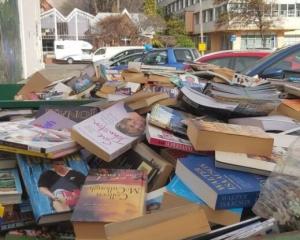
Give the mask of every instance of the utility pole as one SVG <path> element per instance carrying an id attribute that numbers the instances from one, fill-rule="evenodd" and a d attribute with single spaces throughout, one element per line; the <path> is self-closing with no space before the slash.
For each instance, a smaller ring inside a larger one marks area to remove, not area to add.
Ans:
<path id="1" fill-rule="evenodd" d="M 199 15 L 200 19 L 199 24 L 200 22 L 200 42 L 201 46 L 203 46 L 205 43 L 204 44 L 203 28 L 203 17 L 202 4 L 202 0 L 200 0 L 199 3 L 200 14 Z M 204 51 L 203 47 L 201 47 L 201 54 L 204 55 Z"/>
<path id="2" fill-rule="evenodd" d="M 120 0 L 117 0 L 117 10 L 119 14 L 120 12 Z"/>

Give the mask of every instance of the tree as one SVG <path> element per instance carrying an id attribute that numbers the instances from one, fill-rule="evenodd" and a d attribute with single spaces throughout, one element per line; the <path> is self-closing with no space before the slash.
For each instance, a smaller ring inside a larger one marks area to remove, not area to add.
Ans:
<path id="1" fill-rule="evenodd" d="M 146 14 L 148 16 L 155 16 L 157 15 L 156 0 L 145 0 L 144 3 L 144 14 Z"/>
<path id="2" fill-rule="evenodd" d="M 100 21 L 97 25 L 97 30 L 99 30 L 98 39 L 104 43 L 104 44 L 115 45 L 122 45 L 123 40 L 122 39 L 126 38 L 130 39 L 131 43 L 137 41 L 139 37 L 138 33 L 138 29 L 136 26 L 129 17 L 125 14 L 123 15 L 113 16 L 109 16 Z"/>
<path id="3" fill-rule="evenodd" d="M 176 38 L 176 46 L 180 47 L 195 48 L 195 44 L 189 36 L 185 35 L 177 35 Z"/>
<path id="4" fill-rule="evenodd" d="M 166 35 L 184 35 L 186 34 L 185 29 L 185 25 L 183 20 L 176 17 L 172 17 L 168 19 L 166 23 Z"/>
<path id="5" fill-rule="evenodd" d="M 237 30 L 241 29 L 245 30 L 246 28 L 253 30 L 258 29 L 260 36 L 262 40 L 262 46 L 266 48 L 266 35 L 270 30 L 273 26 L 273 24 L 277 19 L 272 16 L 271 8 L 272 4 L 270 2 L 266 2 L 266 0 L 239 0 L 235 2 L 227 2 L 228 6 L 226 12 L 221 13 L 217 22 L 217 27 L 221 27 L 229 29 L 237 29 Z M 220 1 L 217 0 L 217 3 L 224 3 L 222 0 Z"/>

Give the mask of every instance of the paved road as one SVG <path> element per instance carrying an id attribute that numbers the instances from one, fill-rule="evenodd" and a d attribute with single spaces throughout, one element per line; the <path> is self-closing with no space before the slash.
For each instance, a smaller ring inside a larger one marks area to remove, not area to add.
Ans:
<path id="1" fill-rule="evenodd" d="M 40 72 L 47 78 L 52 81 L 63 79 L 74 76 L 79 76 L 81 71 L 89 64 L 46 64 L 45 69 L 41 70 Z"/>

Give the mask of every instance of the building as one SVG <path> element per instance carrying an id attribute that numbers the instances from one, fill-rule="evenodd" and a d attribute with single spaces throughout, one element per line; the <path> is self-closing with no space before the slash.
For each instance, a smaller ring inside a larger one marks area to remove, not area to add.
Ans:
<path id="1" fill-rule="evenodd" d="M 52 52 L 54 49 L 54 40 L 83 40 L 91 42 L 100 47 L 93 41 L 97 34 L 99 35 L 101 34 L 96 27 L 97 23 L 107 17 L 110 16 L 126 15 L 138 28 L 141 36 L 149 38 L 152 38 L 155 32 L 153 27 L 149 25 L 143 26 L 142 22 L 144 21 L 146 17 L 144 14 L 134 13 L 130 13 L 125 9 L 120 13 L 100 12 L 95 16 L 76 8 L 71 11 L 66 17 L 59 11 L 55 7 L 49 10 L 41 13 L 41 23 L 43 46 L 43 52 Z M 126 45 L 127 41 L 130 42 L 129 36 L 124 39 L 124 45 Z"/>
<path id="2" fill-rule="evenodd" d="M 224 12 L 229 11 L 230 4 L 236 4 L 232 1 L 216 4 L 216 0 L 202 0 L 202 4 L 200 4 L 200 0 L 158 0 L 158 4 L 165 8 L 166 14 L 171 15 L 178 15 L 185 18 L 187 32 L 193 36 L 194 40 L 198 43 L 200 38 L 200 26 L 201 22 L 200 5 L 202 5 L 202 13 L 204 40 L 206 42 L 208 50 L 213 51 L 228 49 L 245 49 L 262 48 L 262 41 L 257 27 L 248 25 L 237 28 L 233 26 L 223 27 L 218 26 L 217 21 L 220 15 Z M 300 0 L 276 0 L 272 1 L 270 15 L 274 23 L 270 31 L 266 36 L 266 43 L 265 47 L 270 48 L 277 48 L 289 44 L 300 42 Z"/>
<path id="3" fill-rule="evenodd" d="M 27 0 L 26 3 L 22 0 L 12 0 L 8 1 L 4 0 L 0 0 L 0 83 L 12 83 L 20 81 L 27 78 L 35 72 L 40 70 L 44 67 L 42 49 L 42 47 L 40 13 L 40 4 L 39 0 Z"/>
<path id="4" fill-rule="evenodd" d="M 54 50 L 54 41 L 59 39 L 62 40 L 86 40 L 91 41 L 91 34 L 90 36 L 92 25 L 92 21 L 94 20 L 95 16 L 76 8 L 71 11 L 66 17 L 61 14 L 56 8 L 53 8 L 47 11 L 46 11 L 41 14 L 42 35 L 43 43 L 43 52 L 50 52 Z"/>

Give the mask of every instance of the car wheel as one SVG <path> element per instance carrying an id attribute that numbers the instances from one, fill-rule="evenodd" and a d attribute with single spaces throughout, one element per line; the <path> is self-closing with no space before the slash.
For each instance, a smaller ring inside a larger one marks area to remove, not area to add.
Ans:
<path id="1" fill-rule="evenodd" d="M 67 61 L 68 64 L 73 64 L 74 60 L 72 58 L 68 58 Z"/>

